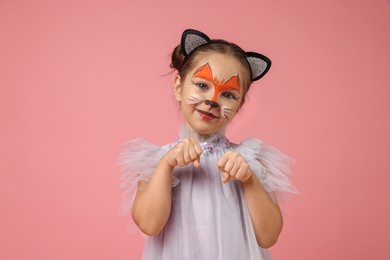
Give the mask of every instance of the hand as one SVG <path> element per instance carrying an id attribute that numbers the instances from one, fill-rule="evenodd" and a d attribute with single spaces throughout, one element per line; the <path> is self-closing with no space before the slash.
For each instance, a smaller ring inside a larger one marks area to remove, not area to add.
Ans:
<path id="1" fill-rule="evenodd" d="M 240 154 L 236 152 L 228 151 L 222 156 L 218 162 L 218 166 L 223 176 L 223 183 L 227 183 L 231 179 L 239 180 L 243 183 L 247 183 L 251 181 L 254 175 L 253 171 L 251 169 L 245 159 Z"/>
<path id="2" fill-rule="evenodd" d="M 201 148 L 195 139 L 191 138 L 186 138 L 169 150 L 165 156 L 165 157 L 168 162 L 172 167 L 179 166 L 183 166 L 188 164 L 193 163 L 195 167 L 199 167 L 200 165 L 200 161 L 199 161 L 201 153 L 203 152 Z"/>

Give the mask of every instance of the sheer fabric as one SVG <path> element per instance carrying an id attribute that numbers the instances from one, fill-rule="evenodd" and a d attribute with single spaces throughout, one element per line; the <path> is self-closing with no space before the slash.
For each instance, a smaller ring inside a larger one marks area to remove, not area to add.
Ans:
<path id="1" fill-rule="evenodd" d="M 245 202 L 242 185 L 239 181 L 230 181 L 226 184 L 222 184 L 222 176 L 217 165 L 219 158 L 228 150 L 237 151 L 244 157 L 272 199 L 281 192 L 295 192 L 288 178 L 290 158 L 274 148 L 257 139 L 248 139 L 238 144 L 229 143 L 222 146 L 217 143 L 225 139 L 225 130 L 208 137 L 200 136 L 186 127 L 181 127 L 180 138 L 192 137 L 197 139 L 204 150 L 200 160 L 200 167 L 196 168 L 192 164 L 175 168 L 172 181 L 172 204 L 170 216 L 166 225 L 162 231 L 154 237 L 149 237 L 145 247 L 143 259 L 168 259 L 224 259 L 269 259 L 268 251 L 258 246 L 248 211 Z M 152 144 L 142 139 L 137 139 L 123 144 L 119 157 L 119 163 L 122 167 L 121 186 L 123 193 L 121 210 L 125 214 L 130 212 L 135 195 L 138 181 L 143 180 L 147 184 L 150 179 L 159 160 L 176 142 L 160 147 Z M 214 149 L 205 149 L 211 145 Z"/>

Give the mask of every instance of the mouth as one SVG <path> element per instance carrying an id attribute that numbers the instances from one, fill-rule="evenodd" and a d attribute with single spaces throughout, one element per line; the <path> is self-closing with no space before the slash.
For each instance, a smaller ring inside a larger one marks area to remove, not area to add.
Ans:
<path id="1" fill-rule="evenodd" d="M 206 111 L 201 110 L 197 109 L 196 109 L 200 116 L 205 120 L 212 120 L 216 118 L 220 118 L 216 116 L 215 115 Z"/>

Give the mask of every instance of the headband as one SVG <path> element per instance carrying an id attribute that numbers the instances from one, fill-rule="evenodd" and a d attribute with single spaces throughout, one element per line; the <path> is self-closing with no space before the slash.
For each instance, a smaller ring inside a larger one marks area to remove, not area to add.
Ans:
<path id="1" fill-rule="evenodd" d="M 181 50 L 186 58 L 192 52 L 199 47 L 203 46 L 207 44 L 212 44 L 214 41 L 210 39 L 207 35 L 199 31 L 191 29 L 188 29 L 183 32 L 181 40 Z M 251 80 L 254 81 L 258 80 L 266 74 L 270 68 L 271 64 L 271 60 L 267 57 L 261 54 L 253 52 L 243 52 L 249 65 L 251 72 Z"/>

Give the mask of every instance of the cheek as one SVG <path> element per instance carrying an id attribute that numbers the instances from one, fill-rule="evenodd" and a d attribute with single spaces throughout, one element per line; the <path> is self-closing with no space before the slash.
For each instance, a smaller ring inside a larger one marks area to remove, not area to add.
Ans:
<path id="1" fill-rule="evenodd" d="M 201 94 L 203 93 L 200 93 L 193 88 L 188 87 L 184 93 L 183 91 L 182 99 L 182 103 L 183 101 L 185 105 L 190 106 L 196 106 L 203 102 L 205 99 L 204 95 Z"/>
<path id="2" fill-rule="evenodd" d="M 232 99 L 227 98 L 222 95 L 223 94 L 222 91 L 220 97 L 219 95 L 217 101 L 220 105 L 221 107 L 225 107 L 231 110 L 236 111 L 239 109 L 241 101 L 241 99 L 238 100 Z"/>
<path id="3" fill-rule="evenodd" d="M 221 104 L 221 116 L 228 120 L 232 119 L 235 115 L 238 109 L 238 103 L 234 105 L 225 105 Z"/>

